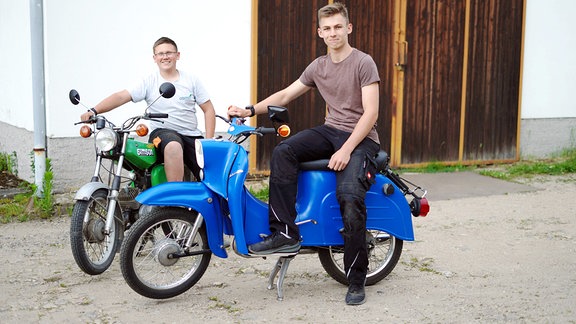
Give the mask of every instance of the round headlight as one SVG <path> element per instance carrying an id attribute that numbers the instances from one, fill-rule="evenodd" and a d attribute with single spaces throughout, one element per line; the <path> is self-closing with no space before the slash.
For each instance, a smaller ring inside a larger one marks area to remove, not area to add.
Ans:
<path id="1" fill-rule="evenodd" d="M 196 139 L 195 142 L 195 152 L 197 165 L 198 165 L 200 169 L 203 169 L 205 164 L 204 163 L 204 155 L 203 150 L 202 143 L 200 140 Z"/>
<path id="2" fill-rule="evenodd" d="M 104 128 L 97 132 L 95 138 L 96 147 L 100 150 L 103 151 L 109 151 L 113 149 L 116 145 L 117 143 L 117 136 L 115 132 L 111 129 L 109 128 Z"/>

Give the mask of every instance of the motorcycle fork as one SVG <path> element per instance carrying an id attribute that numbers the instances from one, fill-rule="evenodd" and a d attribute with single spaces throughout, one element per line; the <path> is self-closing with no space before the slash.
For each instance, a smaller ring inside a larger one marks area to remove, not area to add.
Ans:
<path id="1" fill-rule="evenodd" d="M 91 182 L 98 182 L 100 179 L 100 172 L 102 160 L 102 158 L 101 154 L 97 154 L 96 164 L 95 167 L 93 175 L 91 179 Z"/>
<path id="2" fill-rule="evenodd" d="M 116 207 L 117 207 L 118 198 L 121 181 L 121 175 L 123 168 L 122 168 L 125 156 L 125 151 L 129 133 L 127 132 L 123 134 L 123 139 L 122 146 L 118 161 L 116 170 L 112 184 L 110 190 L 108 197 L 108 207 L 106 219 L 105 230 L 104 228 L 105 234 L 110 234 L 111 229 L 114 221 Z"/>

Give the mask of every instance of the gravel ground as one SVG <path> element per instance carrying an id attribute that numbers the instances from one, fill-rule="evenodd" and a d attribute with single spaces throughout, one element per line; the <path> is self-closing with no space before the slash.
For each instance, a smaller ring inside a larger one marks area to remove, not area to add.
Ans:
<path id="1" fill-rule="evenodd" d="M 277 301 L 275 291 L 266 290 L 267 276 L 276 260 L 246 259 L 233 254 L 227 259 L 213 258 L 205 276 L 188 292 L 172 299 L 160 301 L 148 299 L 134 292 L 125 284 L 116 259 L 111 268 L 100 276 L 89 276 L 79 270 L 72 257 L 69 244 L 69 217 L 63 216 L 51 220 L 0 225 L 0 306 L 0 323 L 116 323 L 245 322 L 258 323 L 273 322 L 330 323 L 334 322 L 457 323 L 576 323 L 576 212 L 571 204 L 576 193 L 576 175 L 565 177 L 544 177 L 525 180 L 525 184 L 537 189 L 529 192 L 431 201 L 431 211 L 427 218 L 414 219 L 416 242 L 406 242 L 400 262 L 391 274 L 379 284 L 367 288 L 367 301 L 364 305 L 352 307 L 344 305 L 345 287 L 328 277 L 314 254 L 300 255 L 291 263 L 284 285 L 284 301 Z"/>

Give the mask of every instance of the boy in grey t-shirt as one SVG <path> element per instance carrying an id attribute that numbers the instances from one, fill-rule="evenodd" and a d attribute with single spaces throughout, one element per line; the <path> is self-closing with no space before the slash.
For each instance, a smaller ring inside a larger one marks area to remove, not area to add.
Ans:
<path id="1" fill-rule="evenodd" d="M 375 156 L 379 149 L 379 141 L 375 126 L 378 117 L 379 97 L 379 78 L 376 64 L 370 56 L 350 46 L 348 36 L 352 31 L 346 7 L 337 1 L 318 10 L 319 27 L 317 32 L 329 48 L 329 54 L 318 58 L 307 67 L 300 78 L 284 89 L 275 93 L 247 109 L 231 106 L 228 111 L 229 116 L 247 117 L 266 112 L 269 105 L 283 106 L 313 88 L 318 88 L 328 107 L 326 124 L 302 131 L 280 143 L 274 150 L 272 154 L 269 193 L 269 219 L 271 234 L 262 241 L 249 246 L 249 251 L 255 255 L 265 255 L 275 253 L 297 253 L 300 248 L 300 236 L 298 228 L 295 224 L 296 212 L 295 205 L 297 190 L 298 166 L 300 162 L 329 158 L 328 167 L 337 172 L 337 196 L 344 224 L 344 266 L 349 285 L 345 300 L 348 305 L 358 305 L 365 302 L 365 282 L 368 266 L 368 258 L 365 235 L 366 231 L 366 207 L 364 201 L 366 192 L 370 187 L 369 179 L 360 179 L 368 159 Z"/>

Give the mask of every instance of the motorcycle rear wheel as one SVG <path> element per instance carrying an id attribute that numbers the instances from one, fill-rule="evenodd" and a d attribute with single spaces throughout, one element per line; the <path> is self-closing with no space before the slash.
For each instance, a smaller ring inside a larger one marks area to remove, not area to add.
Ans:
<path id="1" fill-rule="evenodd" d="M 74 205 L 71 218 L 70 231 L 70 240 L 72 253 L 77 264 L 81 270 L 90 275 L 98 275 L 107 270 L 113 261 L 114 257 L 119 245 L 119 238 L 122 225 L 119 219 L 121 219 L 121 214 L 119 208 L 115 212 L 115 221 L 113 222 L 110 235 L 104 234 L 104 230 L 108 206 L 108 194 L 107 190 L 101 189 L 94 192 L 88 201 L 78 200 Z M 88 214 L 88 222 L 83 221 Z"/>
<path id="2" fill-rule="evenodd" d="M 205 250 L 209 250 L 205 226 L 201 226 L 191 241 L 191 249 L 184 246 L 189 237 L 188 233 L 192 228 L 198 214 L 194 211 L 181 208 L 166 207 L 154 209 L 149 213 L 142 216 L 131 228 L 125 238 L 121 248 L 120 260 L 122 273 L 126 282 L 136 292 L 145 297 L 156 299 L 164 299 L 174 297 L 185 292 L 198 282 L 205 272 L 212 256 L 210 252 L 195 255 L 172 258 L 175 254 Z"/>
<path id="3" fill-rule="evenodd" d="M 399 260 L 402 251 L 403 241 L 385 232 L 377 230 L 367 230 L 366 237 L 368 249 L 369 268 L 366 279 L 366 286 L 374 285 L 386 277 L 394 268 Z M 341 284 L 348 285 L 348 281 L 344 269 L 344 246 L 331 246 L 326 248 L 320 248 L 318 251 L 318 256 L 321 263 L 326 272 L 335 280 Z"/>

